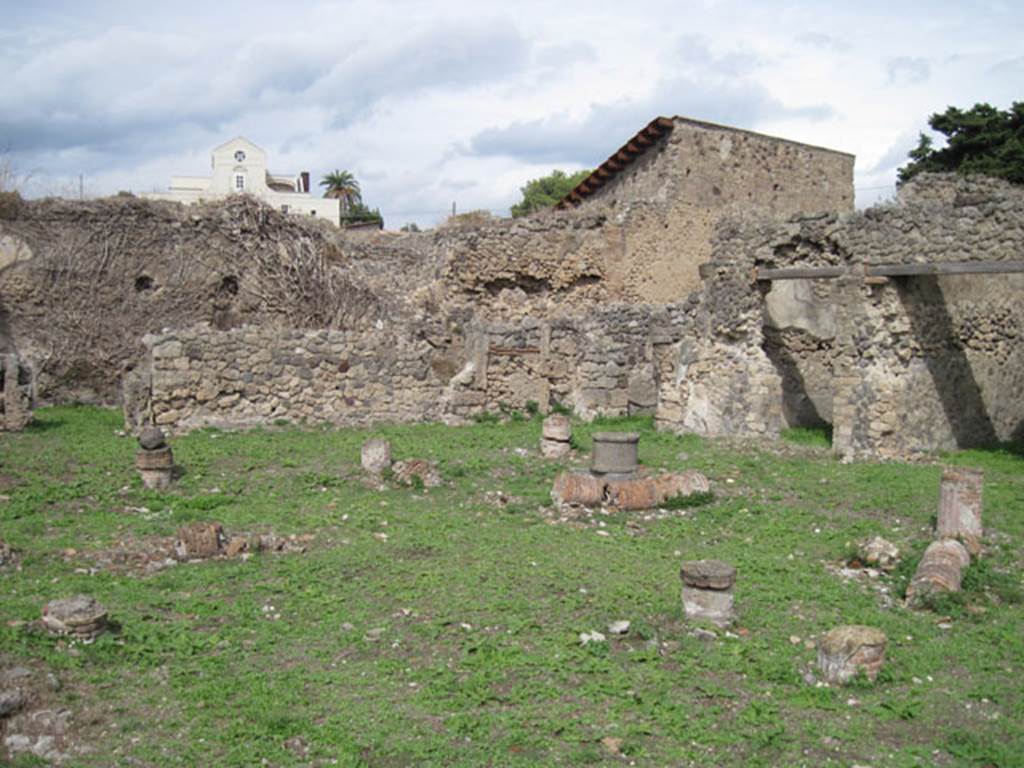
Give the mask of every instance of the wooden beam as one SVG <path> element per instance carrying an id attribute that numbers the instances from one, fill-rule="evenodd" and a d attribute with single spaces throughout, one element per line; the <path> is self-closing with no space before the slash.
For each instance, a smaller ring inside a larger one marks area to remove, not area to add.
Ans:
<path id="1" fill-rule="evenodd" d="M 833 279 L 845 274 L 848 268 L 844 266 L 829 266 L 825 267 L 802 267 L 765 269 L 761 268 L 756 269 L 756 280 L 761 281 L 796 279 Z"/>
<path id="2" fill-rule="evenodd" d="M 1013 261 L 944 262 L 937 262 L 921 264 L 906 264 L 868 265 L 865 270 L 866 274 L 872 276 L 887 276 L 956 275 L 983 274 L 999 274 L 1024 272 L 1024 261 Z"/>
<path id="3" fill-rule="evenodd" d="M 959 275 L 1024 273 L 1024 261 L 1008 261 L 968 262 L 938 262 L 919 264 L 889 264 L 865 266 L 865 276 L 873 278 L 882 277 L 907 277 L 931 275 Z M 795 279 L 834 279 L 846 273 L 848 266 L 826 266 L 822 267 L 757 268 L 755 280 L 764 281 Z"/>

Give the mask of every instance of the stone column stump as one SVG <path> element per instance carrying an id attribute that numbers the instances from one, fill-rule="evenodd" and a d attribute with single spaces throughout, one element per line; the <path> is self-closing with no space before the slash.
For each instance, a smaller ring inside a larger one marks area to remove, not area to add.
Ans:
<path id="1" fill-rule="evenodd" d="M 164 433 L 158 428 L 151 427 L 143 430 L 139 436 L 140 449 L 136 455 L 135 466 L 139 473 L 145 488 L 152 490 L 162 490 L 168 488 L 173 478 L 174 465 L 173 454 L 170 446 L 166 445 Z"/>
<path id="2" fill-rule="evenodd" d="M 732 565 L 718 560 L 685 561 L 681 567 L 683 609 L 687 620 L 708 621 L 720 627 L 729 626 L 735 619 L 733 590 L 737 571 Z"/>
<path id="3" fill-rule="evenodd" d="M 91 642 L 107 628 L 108 611 L 93 598 L 85 595 L 78 595 L 73 597 L 51 601 L 42 608 L 42 622 L 51 633 L 70 636 L 86 643 Z"/>
<path id="4" fill-rule="evenodd" d="M 571 452 L 571 424 L 569 418 L 562 414 L 553 414 L 544 419 L 542 427 L 542 436 L 540 442 L 540 452 L 543 457 L 555 459 L 564 457 Z"/>
<path id="5" fill-rule="evenodd" d="M 593 435 L 593 451 L 591 469 L 593 473 L 629 476 L 635 473 L 638 468 L 638 445 L 639 433 L 605 432 L 600 432 Z"/>
<path id="6" fill-rule="evenodd" d="M 884 660 L 887 638 L 883 632 L 877 629 L 861 625 L 844 625 L 831 630 L 820 641 L 818 647 L 818 666 L 826 681 L 831 684 L 843 685 L 850 681 L 862 670 L 871 682 L 876 679 Z"/>
<path id="7" fill-rule="evenodd" d="M 983 473 L 979 470 L 946 468 L 943 473 L 941 481 L 939 507 L 937 521 L 937 534 L 939 538 L 959 539 L 973 556 L 981 552 L 982 524 L 982 501 Z"/>

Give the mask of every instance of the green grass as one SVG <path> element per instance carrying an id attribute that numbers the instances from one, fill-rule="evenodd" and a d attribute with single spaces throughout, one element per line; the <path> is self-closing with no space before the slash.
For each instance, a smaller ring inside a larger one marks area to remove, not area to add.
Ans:
<path id="1" fill-rule="evenodd" d="M 64 683 L 49 703 L 75 711 L 75 739 L 92 750 L 74 757 L 72 765 L 329 765 L 355 766 L 744 765 L 1020 765 L 1024 747 L 1024 698 L 1019 681 L 1024 663 L 1024 610 L 1019 597 L 1024 521 L 1024 459 L 1012 449 L 962 452 L 942 460 L 985 469 L 986 556 L 965 578 L 965 592 L 942 607 L 953 628 L 940 628 L 938 613 L 888 606 L 877 584 L 897 592 L 908 567 L 878 581 L 844 581 L 825 566 L 840 565 L 852 542 L 878 533 L 914 557 L 929 540 L 941 471 L 937 464 L 838 464 L 822 438 L 746 447 L 654 432 L 646 417 L 573 424 L 576 445 L 589 452 L 592 432 L 610 429 L 639 431 L 641 463 L 659 469 L 699 469 L 711 479 L 714 495 L 659 520 L 621 513 L 600 518 L 606 525 L 548 524 L 542 512 L 560 464 L 537 456 L 540 421 L 532 413 L 455 428 L 432 424 L 343 431 L 282 425 L 244 433 L 204 430 L 172 441 L 183 475 L 168 493 L 144 491 L 131 468 L 135 447 L 114 411 L 71 407 L 40 410 L 28 431 L 0 437 L 0 536 L 18 550 L 21 568 L 0 571 L 0 665 L 46 666 Z M 230 532 L 315 535 L 309 552 L 181 565 L 150 575 L 87 568 L 118 542 L 167 537 L 192 520 L 216 520 Z M 809 686 L 801 678 L 816 654 L 789 637 L 814 638 L 839 623 L 865 623 L 884 629 L 891 641 L 880 680 L 839 690 Z M 738 635 L 705 642 L 690 635 L 680 613 L 679 560 L 715 557 L 737 565 Z M 70 655 L 55 639 L 26 629 L 45 601 L 80 592 L 92 594 L 108 607 L 121 629 Z M 370 435 L 391 439 L 394 457 L 435 459 L 448 484 L 432 489 L 363 484 L 358 448 Z M 633 623 L 628 636 L 582 647 L 577 636 L 623 618 Z M 486 493 L 500 490 L 514 501 L 495 506 Z M 298 736 L 309 750 L 305 757 L 288 748 Z M 621 739 L 617 756 L 602 740 Z"/>

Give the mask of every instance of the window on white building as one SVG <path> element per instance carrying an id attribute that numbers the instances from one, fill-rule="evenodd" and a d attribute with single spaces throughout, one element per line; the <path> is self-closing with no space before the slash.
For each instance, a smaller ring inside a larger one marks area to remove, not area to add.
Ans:
<path id="1" fill-rule="evenodd" d="M 311 210 L 310 212 L 310 216 L 316 216 L 316 212 L 315 210 Z"/>
<path id="2" fill-rule="evenodd" d="M 281 210 L 284 214 L 289 212 L 289 206 L 286 204 L 281 206 Z"/>
<path id="3" fill-rule="evenodd" d="M 235 190 L 239 192 L 244 191 L 245 187 L 245 174 L 235 174 Z"/>

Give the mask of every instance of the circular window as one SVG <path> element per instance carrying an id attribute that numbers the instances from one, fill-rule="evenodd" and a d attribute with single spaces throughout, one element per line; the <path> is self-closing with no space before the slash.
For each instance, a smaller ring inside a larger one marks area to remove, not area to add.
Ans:
<path id="1" fill-rule="evenodd" d="M 234 158 L 237 162 L 241 162 L 245 160 L 246 156 L 245 152 L 243 150 L 239 150 L 234 153 Z"/>

